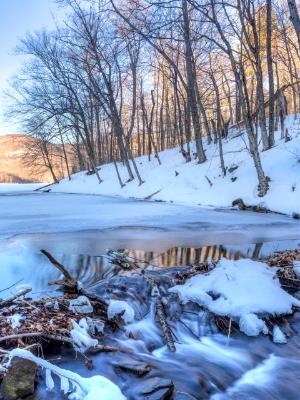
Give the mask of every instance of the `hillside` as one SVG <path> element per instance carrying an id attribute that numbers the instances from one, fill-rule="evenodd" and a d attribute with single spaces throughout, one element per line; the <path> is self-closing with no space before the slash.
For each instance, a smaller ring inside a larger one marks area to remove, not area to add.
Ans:
<path id="1" fill-rule="evenodd" d="M 271 178 L 270 187 L 267 195 L 263 198 L 257 197 L 257 181 L 253 164 L 247 149 L 247 139 L 234 130 L 230 131 L 230 138 L 224 141 L 224 156 L 228 174 L 223 178 L 221 171 L 217 145 L 205 146 L 208 159 L 206 163 L 200 165 L 195 161 L 186 164 L 178 148 L 170 149 L 159 154 L 163 165 L 159 166 L 155 157 L 149 162 L 147 156 L 136 159 L 139 170 L 145 183 L 139 187 L 136 180 L 127 183 L 125 187 L 120 188 L 113 164 L 102 165 L 99 173 L 104 182 L 98 184 L 95 175 L 89 176 L 84 172 L 74 174 L 71 181 L 63 180 L 57 185 L 52 186 L 53 192 L 84 193 L 108 195 L 116 195 L 124 197 L 133 197 L 143 199 L 160 200 L 185 204 L 219 207 L 226 207 L 231 206 L 232 201 L 242 197 L 246 204 L 260 204 L 272 210 L 290 214 L 300 211 L 300 186 L 299 182 L 300 170 L 300 125 L 299 118 L 295 121 L 292 115 L 288 119 L 289 132 L 291 139 L 288 143 L 280 140 L 278 131 L 276 135 L 276 144 L 274 148 L 265 152 L 261 152 L 262 163 L 266 174 Z M 120 163 L 120 172 L 124 182 L 127 178 L 125 169 Z"/>
<path id="2" fill-rule="evenodd" d="M 30 162 L 25 162 L 24 157 L 24 153 L 27 148 L 34 144 L 34 139 L 29 136 L 23 135 L 0 135 L 0 183 L 21 183 L 44 182 L 52 182 L 52 178 L 48 169 L 41 165 L 37 168 L 32 166 Z M 60 160 L 57 156 L 55 170 L 58 176 L 62 177 L 62 169 Z"/>

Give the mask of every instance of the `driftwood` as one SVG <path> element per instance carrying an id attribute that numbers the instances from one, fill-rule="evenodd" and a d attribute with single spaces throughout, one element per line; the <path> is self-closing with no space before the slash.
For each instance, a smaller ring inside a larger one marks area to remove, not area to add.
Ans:
<path id="1" fill-rule="evenodd" d="M 68 293 L 72 293 L 85 296 L 91 300 L 97 303 L 106 315 L 107 311 L 107 304 L 103 301 L 101 297 L 81 287 L 81 285 L 74 279 L 65 266 L 58 262 L 49 252 L 45 250 L 41 250 L 42 254 L 44 254 L 55 268 L 57 268 L 63 275 L 65 279 L 63 280 L 57 280 L 50 282 L 51 285 L 56 284 L 62 287 L 63 290 Z"/>
<path id="2" fill-rule="evenodd" d="M 76 290 L 78 285 L 77 286 L 77 282 L 72 276 L 66 268 L 65 266 L 60 263 L 47 251 L 42 249 L 41 253 L 45 255 L 53 266 L 57 268 L 63 275 L 65 279 L 62 281 L 54 281 L 50 284 L 56 284 L 72 289 Z"/>

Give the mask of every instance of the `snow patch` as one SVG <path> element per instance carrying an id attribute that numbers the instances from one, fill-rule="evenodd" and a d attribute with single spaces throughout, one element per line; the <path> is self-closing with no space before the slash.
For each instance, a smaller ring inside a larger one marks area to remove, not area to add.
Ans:
<path id="1" fill-rule="evenodd" d="M 18 328 L 21 326 L 21 321 L 25 320 L 24 319 L 24 317 L 20 314 L 17 313 L 9 317 L 8 318 L 11 324 L 11 326 L 13 329 Z"/>
<path id="2" fill-rule="evenodd" d="M 250 336 L 257 336 L 261 333 L 267 334 L 268 333 L 268 329 L 264 321 L 256 316 L 257 315 L 250 313 L 252 314 L 246 314 L 241 316 L 239 322 L 239 326 L 241 331 L 247 335 Z"/>
<path id="3" fill-rule="evenodd" d="M 300 261 L 295 261 L 293 264 L 293 269 L 298 279 L 300 279 Z"/>
<path id="4" fill-rule="evenodd" d="M 89 331 L 89 327 L 87 322 L 85 318 L 83 318 L 77 323 L 76 321 L 72 320 L 73 328 L 70 333 L 71 337 L 79 351 L 83 352 L 92 347 L 96 346 L 99 342 L 95 339 L 92 339 L 89 334 L 88 331 Z"/>
<path id="5" fill-rule="evenodd" d="M 273 341 L 274 343 L 283 344 L 287 343 L 287 340 L 284 334 L 281 330 L 276 324 L 273 329 Z"/>
<path id="6" fill-rule="evenodd" d="M 266 334 L 268 330 L 265 324 L 256 314 L 263 314 L 278 315 L 291 313 L 293 305 L 300 306 L 300 301 L 290 295 L 281 288 L 279 281 L 276 275 L 276 269 L 270 267 L 264 263 L 247 259 L 235 261 L 225 259 L 221 259 L 215 268 L 207 274 L 199 274 L 187 280 L 184 285 L 178 285 L 168 290 L 178 295 L 182 303 L 186 303 L 191 301 L 205 307 L 215 314 L 223 316 L 228 316 L 235 319 L 239 322 L 240 328 L 244 333 L 250 336 L 255 336 L 262 332 Z"/>

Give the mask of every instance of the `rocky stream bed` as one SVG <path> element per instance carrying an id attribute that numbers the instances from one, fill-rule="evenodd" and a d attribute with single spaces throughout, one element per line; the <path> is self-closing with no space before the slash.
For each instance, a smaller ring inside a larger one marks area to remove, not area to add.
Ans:
<path id="1" fill-rule="evenodd" d="M 255 337 L 249 337 L 241 333 L 237 318 L 215 314 L 193 300 L 182 304 L 177 294 L 169 290 L 176 285 L 182 285 L 194 276 L 210 274 L 216 266 L 216 262 L 211 261 L 176 267 L 158 268 L 145 261 L 116 252 L 109 252 L 106 257 L 110 266 L 105 278 L 86 288 L 71 275 L 66 267 L 44 251 L 51 264 L 62 273 L 63 278 L 53 283 L 62 287 L 61 295 L 54 298 L 30 298 L 30 288 L 24 288 L 16 297 L 0 302 L 1 315 L 0 330 L 0 355 L 4 366 L 10 350 L 17 347 L 26 349 L 37 355 L 66 370 L 76 371 L 80 376 L 87 377 L 102 375 L 118 386 L 127 400 L 147 400 L 171 399 L 177 400 L 206 399 L 287 399 L 296 400 L 300 389 L 299 359 L 300 309 L 293 306 L 293 315 L 260 315 L 268 328 L 268 334 Z M 8 370 L 2 369 L 0 396 L 3 400 L 30 399 L 61 399 L 65 398 L 56 377 L 51 391 L 42 371 L 30 360 L 14 357 Z M 296 250 L 276 254 L 266 260 L 276 270 L 277 278 L 285 289 L 297 298 L 299 287 L 299 281 L 293 269 L 294 263 L 300 259 L 300 252 Z M 286 338 L 286 344 L 273 343 L 275 325 Z M 283 385 L 283 380 L 288 377 L 289 385 Z M 218 297 L 216 293 L 211 293 L 214 300 Z"/>

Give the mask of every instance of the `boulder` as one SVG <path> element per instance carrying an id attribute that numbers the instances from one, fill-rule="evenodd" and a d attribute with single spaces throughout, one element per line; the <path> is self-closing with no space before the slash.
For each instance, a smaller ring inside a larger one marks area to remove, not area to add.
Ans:
<path id="1" fill-rule="evenodd" d="M 24 398 L 29 396 L 33 394 L 35 390 L 35 383 L 38 366 L 31 361 L 16 357 L 12 360 L 12 364 L 8 371 L 4 377 L 1 385 L 0 396 L 1 400 L 15 400 Z"/>

